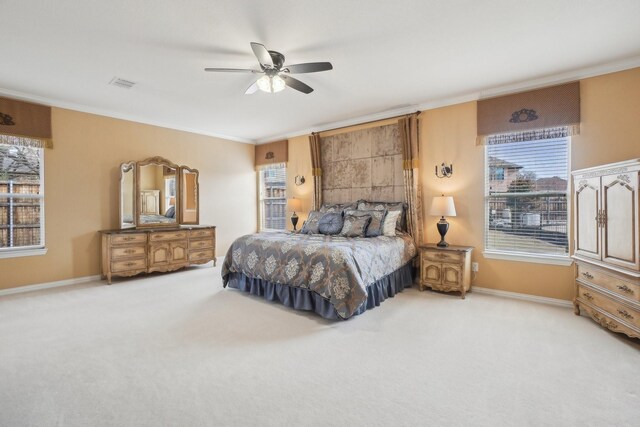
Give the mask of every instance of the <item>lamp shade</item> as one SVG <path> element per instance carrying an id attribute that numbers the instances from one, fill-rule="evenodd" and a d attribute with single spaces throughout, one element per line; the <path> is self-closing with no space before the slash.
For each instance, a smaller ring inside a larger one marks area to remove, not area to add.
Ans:
<path id="1" fill-rule="evenodd" d="M 293 198 L 289 198 L 287 201 L 287 207 L 288 211 L 293 212 L 301 211 L 302 207 L 301 199 Z"/>
<path id="2" fill-rule="evenodd" d="M 435 216 L 439 216 L 456 217 L 456 212 L 453 197 L 449 196 L 436 196 L 438 197 L 433 197 L 430 209 L 429 214 Z"/>

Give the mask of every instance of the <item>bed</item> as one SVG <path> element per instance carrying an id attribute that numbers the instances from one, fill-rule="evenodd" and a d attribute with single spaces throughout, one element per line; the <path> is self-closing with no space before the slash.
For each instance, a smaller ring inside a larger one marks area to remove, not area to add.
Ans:
<path id="1" fill-rule="evenodd" d="M 223 286 L 238 289 L 296 309 L 314 311 L 327 319 L 347 319 L 379 305 L 382 301 L 407 287 L 411 286 L 413 279 L 412 261 L 417 252 L 412 237 L 404 232 L 398 232 L 396 236 L 360 237 L 346 237 L 316 234 L 306 234 L 286 232 L 265 232 L 243 236 L 236 240 L 229 249 L 222 267 Z"/>

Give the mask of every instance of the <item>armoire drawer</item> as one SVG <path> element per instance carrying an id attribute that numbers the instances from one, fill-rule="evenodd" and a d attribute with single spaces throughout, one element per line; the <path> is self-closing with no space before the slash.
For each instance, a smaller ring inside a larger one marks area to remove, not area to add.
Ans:
<path id="1" fill-rule="evenodd" d="M 194 249 L 211 248 L 215 245 L 212 239 L 204 239 L 202 240 L 191 240 L 189 241 L 189 245 L 190 249 Z"/>
<path id="2" fill-rule="evenodd" d="M 214 236 L 214 230 L 212 229 L 203 229 L 201 230 L 190 230 L 190 235 L 189 233 L 190 238 L 194 239 L 201 238 L 210 238 Z"/>
<path id="3" fill-rule="evenodd" d="M 640 312 L 620 303 L 601 293 L 589 287 L 579 284 L 578 287 L 578 297 L 600 308 L 609 314 L 635 326 L 640 328 Z"/>
<path id="4" fill-rule="evenodd" d="M 172 232 L 155 232 L 150 234 L 148 239 L 152 242 L 156 242 L 174 240 L 187 239 L 187 231 L 174 231 Z"/>
<path id="5" fill-rule="evenodd" d="M 111 243 L 114 245 L 126 244 L 139 243 L 146 243 L 147 235 L 145 234 L 132 234 L 126 233 L 128 234 L 113 235 L 111 238 Z"/>
<path id="6" fill-rule="evenodd" d="M 146 248 L 143 244 L 143 246 L 136 246 L 114 247 L 111 250 L 111 255 L 112 259 L 129 258 L 139 257 L 142 256 L 146 256 Z"/>
<path id="7" fill-rule="evenodd" d="M 116 272 L 129 270 L 142 269 L 146 269 L 147 265 L 147 261 L 145 257 L 140 259 L 134 259 L 130 260 L 116 261 L 112 262 L 111 268 L 112 272 Z"/>
<path id="8" fill-rule="evenodd" d="M 593 266 L 578 263 L 577 268 L 577 278 L 581 281 L 596 285 L 604 288 L 622 296 L 628 299 L 640 302 L 640 286 L 611 275 L 606 274 L 601 270 Z"/>

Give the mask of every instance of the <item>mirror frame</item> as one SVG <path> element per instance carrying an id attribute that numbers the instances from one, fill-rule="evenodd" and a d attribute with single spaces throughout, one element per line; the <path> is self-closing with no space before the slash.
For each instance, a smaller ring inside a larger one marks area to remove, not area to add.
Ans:
<path id="1" fill-rule="evenodd" d="M 136 210 L 137 198 L 137 193 L 136 180 L 137 174 L 136 169 L 136 162 L 132 161 L 130 162 L 125 162 L 120 165 L 120 181 L 119 214 L 119 220 L 120 228 L 123 229 L 136 228 L 137 224 Z M 133 188 L 131 189 L 132 197 L 132 219 L 130 223 L 125 223 L 124 218 L 123 188 L 124 178 L 124 174 L 130 171 L 132 171 L 132 184 Z"/>
<path id="2" fill-rule="evenodd" d="M 180 186 L 180 188 L 176 195 L 180 197 L 180 211 L 179 209 L 180 217 L 180 224 L 184 224 L 195 225 L 199 224 L 199 192 L 200 194 L 199 185 L 199 172 L 197 169 L 193 169 L 186 166 L 180 166 L 179 173 L 180 178 L 178 182 Z M 195 174 L 195 202 L 196 206 L 195 211 L 195 221 L 187 221 L 184 219 L 186 207 L 186 200 L 187 194 L 183 187 L 186 183 L 186 179 L 183 183 L 183 176 L 184 172 Z"/>
<path id="3" fill-rule="evenodd" d="M 135 216 L 137 228 L 173 227 L 177 227 L 180 223 L 179 213 L 181 208 L 180 201 L 181 196 L 179 190 L 181 184 L 180 181 L 180 167 L 172 162 L 159 156 L 156 156 L 137 162 L 136 167 L 136 216 Z M 142 210 L 140 194 L 141 194 L 140 183 L 140 174 L 143 166 L 148 166 L 150 165 L 165 166 L 175 170 L 176 182 L 176 203 L 175 207 L 176 213 L 175 218 L 175 222 L 169 223 L 143 223 L 140 221 L 140 217 Z"/>

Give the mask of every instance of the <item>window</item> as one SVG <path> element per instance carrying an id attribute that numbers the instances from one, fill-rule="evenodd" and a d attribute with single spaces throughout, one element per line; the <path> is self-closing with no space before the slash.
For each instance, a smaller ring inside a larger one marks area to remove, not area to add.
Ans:
<path id="1" fill-rule="evenodd" d="M 0 144 L 0 258 L 18 256 L 44 254 L 44 219 L 43 148 L 38 148 Z"/>
<path id="2" fill-rule="evenodd" d="M 568 181 L 569 138 L 557 138 L 543 140 L 496 144 L 486 145 L 485 237 L 485 255 L 501 258 L 534 258 L 541 262 L 553 262 L 554 258 L 560 263 L 565 263 L 568 259 Z"/>
<path id="3" fill-rule="evenodd" d="M 271 229 L 284 230 L 286 227 L 286 163 L 270 165 L 262 166 L 259 170 L 259 193 L 260 205 L 259 209 L 260 219 L 260 230 Z"/>

